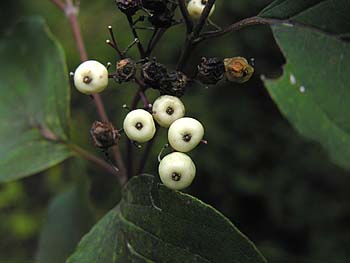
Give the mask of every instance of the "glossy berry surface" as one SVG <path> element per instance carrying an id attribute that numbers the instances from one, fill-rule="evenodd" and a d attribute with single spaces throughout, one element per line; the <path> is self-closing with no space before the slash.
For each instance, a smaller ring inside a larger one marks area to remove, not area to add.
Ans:
<path id="1" fill-rule="evenodd" d="M 173 96 L 165 95 L 156 99 L 156 100 L 153 104 L 152 113 L 153 111 L 153 116 L 157 123 L 161 126 L 167 128 L 175 121 L 178 119 L 182 118 L 185 114 L 185 107 L 181 100 L 178 98 Z"/>
<path id="2" fill-rule="evenodd" d="M 187 155 L 183 153 L 175 152 L 164 157 L 160 163 L 158 168 L 159 174 L 161 180 L 164 185 L 171 189 L 177 190 L 181 190 L 186 188 L 190 186 L 195 177 L 196 173 L 196 168 L 191 158 Z"/>
<path id="3" fill-rule="evenodd" d="M 142 109 L 138 109 L 136 110 L 130 111 L 124 120 L 123 126 L 124 130 L 127 136 L 130 140 L 135 141 L 141 143 L 147 142 L 153 138 L 156 130 L 154 122 L 152 115 L 148 112 Z"/>
<path id="4" fill-rule="evenodd" d="M 177 151 L 182 152 L 188 152 L 195 148 L 199 144 L 203 138 L 204 134 L 204 129 L 201 123 L 197 120 L 193 118 L 186 117 L 177 120 L 171 125 L 168 131 L 168 140 L 172 148 Z"/>
<path id="5" fill-rule="evenodd" d="M 89 95 L 103 91 L 107 87 L 108 83 L 108 73 L 107 69 L 104 65 L 97 61 L 90 60 L 80 64 L 74 73 L 74 84 L 78 91 L 85 94 Z"/>

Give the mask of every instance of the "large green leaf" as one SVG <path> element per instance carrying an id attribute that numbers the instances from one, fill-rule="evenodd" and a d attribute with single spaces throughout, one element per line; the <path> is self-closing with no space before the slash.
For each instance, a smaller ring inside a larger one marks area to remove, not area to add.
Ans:
<path id="1" fill-rule="evenodd" d="M 67 263 L 83 263 L 146 262 L 160 262 L 164 263 L 171 262 L 187 263 L 198 262 L 219 262 L 253 263 L 266 262 L 253 244 L 226 218 L 213 208 L 195 198 L 183 193 L 170 190 L 165 187 L 154 182 L 154 176 L 145 175 L 132 178 L 125 188 L 122 200 L 118 207 L 107 214 L 82 240 L 75 253 L 68 259 Z"/>
<path id="2" fill-rule="evenodd" d="M 275 81 L 266 80 L 265 82 L 271 95 L 283 113 L 302 134 L 309 138 L 320 142 L 328 151 L 335 162 L 345 167 L 350 168 L 349 160 L 350 156 L 350 121 L 349 117 L 350 93 L 348 86 L 350 82 L 350 46 L 348 42 L 342 41 L 340 37 L 350 31 L 350 21 L 346 18 L 350 10 L 350 5 L 348 1 L 339 0 L 329 1 L 316 1 L 312 0 L 306 1 L 299 0 L 295 1 L 283 0 L 285 1 L 276 1 L 262 11 L 260 16 L 274 19 L 271 23 L 274 36 L 287 61 L 283 77 Z"/>
<path id="3" fill-rule="evenodd" d="M 81 180 L 53 199 L 49 206 L 47 221 L 42 231 L 40 238 L 39 247 L 37 255 L 37 263 L 63 263 L 73 251 L 83 235 L 87 233 L 93 222 L 93 217 L 91 209 L 89 205 L 88 194 L 89 189 L 87 180 L 82 178 Z"/>
<path id="4" fill-rule="evenodd" d="M 0 182 L 8 181 L 30 175 L 48 168 L 60 162 L 70 156 L 71 152 L 64 144 L 45 139 L 42 134 L 43 132 L 64 142 L 68 137 L 69 105 L 70 96 L 66 65 L 63 51 L 50 32 L 42 19 L 36 17 L 22 20 L 11 31 L 9 35 L 0 41 L 0 84 L 1 88 L 0 109 Z"/>
<path id="5" fill-rule="evenodd" d="M 347 18 L 350 11 L 350 2 L 347 0 L 276 0 L 264 9 L 258 16 L 286 21 L 297 24 L 300 26 L 304 26 L 314 28 L 329 33 L 339 35 L 347 35 L 350 31 L 350 19 Z"/>

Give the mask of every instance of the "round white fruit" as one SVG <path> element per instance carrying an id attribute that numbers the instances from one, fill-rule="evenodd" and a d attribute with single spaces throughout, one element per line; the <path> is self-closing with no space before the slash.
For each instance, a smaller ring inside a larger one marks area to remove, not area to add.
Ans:
<path id="1" fill-rule="evenodd" d="M 195 177 L 196 172 L 196 168 L 191 158 L 187 155 L 183 153 L 178 152 L 174 152 L 164 157 L 161 161 L 159 165 L 159 173 L 162 183 L 170 189 L 179 190 L 186 188 L 191 185 L 192 182 Z"/>
<path id="2" fill-rule="evenodd" d="M 91 60 L 82 63 L 78 67 L 74 73 L 74 84 L 77 89 L 82 93 L 89 95 L 103 91 L 107 87 L 108 83 L 108 73 L 107 69 L 104 65 L 97 61 Z"/>
<path id="3" fill-rule="evenodd" d="M 187 9 L 189 14 L 191 18 L 197 20 L 200 18 L 205 7 L 207 2 L 209 2 L 206 0 L 190 0 L 187 6 Z M 215 9 L 215 5 L 214 4 L 210 12 L 209 17 L 211 16 Z"/>
<path id="4" fill-rule="evenodd" d="M 172 148 L 180 152 L 188 152 L 195 148 L 199 144 L 203 138 L 204 134 L 204 128 L 202 124 L 197 120 L 193 118 L 185 117 L 186 118 L 181 118 L 175 121 L 170 127 L 168 131 L 168 140 Z"/>
<path id="5" fill-rule="evenodd" d="M 129 139 L 137 142 L 142 143 L 146 142 L 150 140 L 154 137 L 156 130 L 154 122 L 152 115 L 148 112 L 142 109 L 138 109 L 132 111 L 128 113 L 124 121 L 123 125 L 124 131 Z"/>
<path id="6" fill-rule="evenodd" d="M 185 109 L 184 105 L 180 99 L 174 96 L 165 95 L 155 99 L 157 100 L 153 103 L 153 107 L 152 109 L 154 118 L 159 125 L 163 127 L 168 128 L 172 123 L 178 119 L 182 118 L 185 114 Z"/>

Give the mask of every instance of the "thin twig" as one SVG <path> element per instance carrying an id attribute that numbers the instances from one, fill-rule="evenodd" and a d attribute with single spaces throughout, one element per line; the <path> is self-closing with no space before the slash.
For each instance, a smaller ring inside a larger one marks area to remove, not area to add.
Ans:
<path id="1" fill-rule="evenodd" d="M 158 132 L 160 127 L 157 124 L 156 127 L 156 132 L 152 140 L 148 142 L 142 157 L 138 167 L 137 174 L 141 174 L 143 171 L 146 165 L 149 155 L 156 140 Z"/>
<path id="2" fill-rule="evenodd" d="M 158 44 L 165 33 L 167 29 L 165 28 L 161 28 L 163 29 L 159 29 L 157 33 L 152 42 L 149 43 L 149 46 L 146 52 L 146 57 L 150 57 L 157 44 Z"/>
<path id="3" fill-rule="evenodd" d="M 146 95 L 145 96 L 146 87 L 144 83 L 140 80 L 137 78 L 135 78 L 135 82 L 138 84 L 139 88 L 137 92 L 138 94 L 138 98 L 142 100 L 144 104 L 144 108 L 147 109 L 149 108 L 150 104 L 150 103 Z"/>
<path id="4" fill-rule="evenodd" d="M 93 163 L 100 167 L 109 173 L 113 175 L 117 175 L 117 171 L 107 162 L 91 153 L 87 151 L 76 145 L 70 144 L 72 145 L 68 145 L 69 148 L 79 156 Z M 123 179 L 121 177 L 117 177 L 121 180 Z"/>
<path id="5" fill-rule="evenodd" d="M 186 25 L 187 33 L 188 36 L 192 31 L 193 29 L 193 23 L 191 19 L 187 9 L 186 2 L 185 0 L 178 0 L 178 4 L 183 18 Z"/>
<path id="6" fill-rule="evenodd" d="M 124 58 L 124 54 L 123 53 L 119 47 L 118 42 L 117 42 L 115 37 L 114 34 L 112 26 L 108 26 L 108 28 L 111 38 L 113 46 L 113 47 L 116 51 L 118 54 L 121 60 L 122 59 Z"/>
<path id="7" fill-rule="evenodd" d="M 193 32 L 194 37 L 197 37 L 200 33 L 206 23 L 207 20 L 209 16 L 210 12 L 212 8 L 215 3 L 216 0 L 208 0 L 208 1 L 202 13 L 198 23 L 194 29 L 194 34 Z"/>
<path id="8" fill-rule="evenodd" d="M 129 177 L 133 176 L 133 154 L 133 149 L 134 143 L 129 139 L 127 139 L 126 147 L 127 149 L 127 169 L 128 175 Z M 131 111 L 136 109 L 140 99 L 139 90 L 134 96 L 130 108 Z"/>
<path id="9" fill-rule="evenodd" d="M 132 31 L 134 38 L 139 40 L 139 37 L 137 32 L 134 26 L 132 17 L 128 15 L 127 14 L 127 19 L 129 23 L 129 25 Z M 139 42 L 138 40 L 137 44 L 141 59 L 142 58 L 146 57 L 145 56 L 145 51 L 140 40 Z"/>
<path id="10" fill-rule="evenodd" d="M 181 55 L 177 65 L 177 70 L 182 71 L 183 71 L 186 63 L 190 57 L 190 56 L 193 52 L 193 50 L 197 44 L 197 43 L 193 41 L 198 37 L 206 22 L 212 8 L 215 2 L 215 0 L 209 0 L 206 5 L 206 6 L 203 11 L 198 23 L 195 27 L 191 33 L 187 32 L 185 44 Z"/>
<path id="11" fill-rule="evenodd" d="M 160 28 L 159 30 L 159 28 L 155 28 L 153 33 L 148 43 L 148 45 L 146 51 L 146 56 L 150 56 L 148 55 L 150 50 L 151 50 L 151 45 L 152 47 L 153 42 L 156 38 L 159 33 Z"/>
<path id="12" fill-rule="evenodd" d="M 206 32 L 199 35 L 199 37 L 193 41 L 197 43 L 210 38 L 212 38 L 219 37 L 232 32 L 237 31 L 249 26 L 263 24 L 270 24 L 275 23 L 280 21 L 273 19 L 263 18 L 255 16 L 248 18 L 244 19 L 232 24 L 224 29 Z"/>

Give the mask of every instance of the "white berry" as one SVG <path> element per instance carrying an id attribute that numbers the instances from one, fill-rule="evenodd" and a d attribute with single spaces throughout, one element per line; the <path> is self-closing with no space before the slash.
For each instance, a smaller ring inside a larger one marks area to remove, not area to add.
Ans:
<path id="1" fill-rule="evenodd" d="M 150 140 L 154 137 L 156 130 L 154 122 L 152 115 L 148 112 L 142 109 L 138 109 L 132 111 L 128 113 L 124 121 L 123 125 L 124 131 L 129 139 L 137 142 L 142 143 L 146 142 Z"/>
<path id="2" fill-rule="evenodd" d="M 199 144 L 203 138 L 204 134 L 204 129 L 202 125 L 198 120 L 192 118 L 184 117 L 186 118 L 181 118 L 175 121 L 170 127 L 168 131 L 168 140 L 172 148 L 180 152 L 188 152 L 195 148 Z"/>
<path id="3" fill-rule="evenodd" d="M 81 63 L 74 73 L 74 82 L 75 86 L 80 92 L 88 95 L 101 92 L 107 87 L 108 83 L 108 72 L 106 67 L 102 64 L 98 62 L 93 60 L 91 60 Z"/>
<path id="4" fill-rule="evenodd" d="M 196 172 L 196 168 L 191 158 L 187 155 L 183 153 L 175 152 L 164 157 L 161 161 L 159 167 L 159 172 L 160 178 L 163 184 L 169 188 L 176 190 L 180 190 L 189 187 L 195 177 Z"/>
<path id="5" fill-rule="evenodd" d="M 185 109 L 184 105 L 180 99 L 174 96 L 165 95 L 156 99 L 156 100 L 153 104 L 153 109 L 152 107 L 153 115 L 153 116 L 157 123 L 161 126 L 167 128 L 175 121 L 180 118 L 182 118 L 185 114 Z"/>
<path id="6" fill-rule="evenodd" d="M 189 14 L 192 19 L 198 20 L 201 16 L 204 9 L 208 1 L 206 0 L 190 0 L 187 6 L 187 9 Z M 214 4 L 210 12 L 209 17 L 211 16 L 215 9 L 215 5 Z"/>

